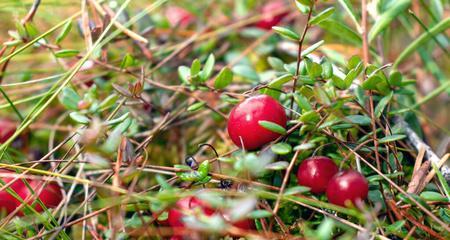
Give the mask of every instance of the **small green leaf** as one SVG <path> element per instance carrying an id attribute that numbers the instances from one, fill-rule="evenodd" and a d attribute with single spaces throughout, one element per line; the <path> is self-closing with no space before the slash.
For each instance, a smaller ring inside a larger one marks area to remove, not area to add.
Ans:
<path id="1" fill-rule="evenodd" d="M 120 67 L 122 69 L 126 69 L 128 67 L 132 66 L 135 62 L 135 60 L 133 56 L 127 53 L 122 60 Z"/>
<path id="2" fill-rule="evenodd" d="M 431 209 L 430 205 L 429 205 L 421 198 L 416 194 L 411 193 L 407 193 L 410 197 L 415 199 L 418 203 L 424 207 L 429 210 L 431 210 Z M 405 194 L 401 193 L 397 195 L 400 199 L 406 203 L 416 206 L 417 204 L 414 202 L 408 197 Z"/>
<path id="3" fill-rule="evenodd" d="M 193 77 L 200 73 L 201 68 L 201 64 L 199 60 L 197 59 L 195 59 L 192 63 L 190 70 L 190 74 L 192 78 Z"/>
<path id="4" fill-rule="evenodd" d="M 345 90 L 346 88 L 346 82 L 345 84 L 344 80 L 337 76 L 332 76 L 332 79 L 331 80 L 334 86 L 339 89 L 341 90 Z"/>
<path id="5" fill-rule="evenodd" d="M 277 161 L 279 162 L 275 162 L 267 165 L 264 167 L 269 170 L 282 170 L 287 169 L 287 168 L 289 164 L 288 162 L 284 161 Z"/>
<path id="6" fill-rule="evenodd" d="M 64 25 L 61 30 L 56 39 L 56 43 L 58 44 L 62 42 L 66 37 L 69 33 L 72 27 L 72 21 L 70 20 L 68 20 Z"/>
<path id="7" fill-rule="evenodd" d="M 261 126 L 266 129 L 276 133 L 278 133 L 282 135 L 286 134 L 286 129 L 283 127 L 273 122 L 268 121 L 264 121 L 262 120 L 258 122 L 260 126 Z"/>
<path id="8" fill-rule="evenodd" d="M 300 118 L 300 121 L 304 123 L 316 123 L 320 120 L 320 116 L 316 111 L 312 110 L 310 111 L 308 111 L 302 114 Z"/>
<path id="9" fill-rule="evenodd" d="M 193 104 L 187 108 L 187 111 L 196 111 L 202 109 L 206 104 L 206 102 L 198 102 Z"/>
<path id="10" fill-rule="evenodd" d="M 448 224 L 450 224 L 450 211 L 449 209 L 441 208 L 439 210 L 439 215 L 442 220 Z"/>
<path id="11" fill-rule="evenodd" d="M 274 70 L 279 71 L 284 71 L 284 63 L 281 59 L 274 57 L 268 57 L 268 59 L 267 59 L 269 64 Z"/>
<path id="12" fill-rule="evenodd" d="M 321 12 L 317 15 L 310 19 L 309 23 L 312 25 L 314 25 L 318 24 L 329 17 L 334 13 L 335 9 L 334 7 L 330 7 Z"/>
<path id="13" fill-rule="evenodd" d="M 295 151 L 300 150 L 306 150 L 314 148 L 316 145 L 313 143 L 304 143 L 302 144 L 301 144 L 297 146 L 294 147 L 294 149 Z"/>
<path id="14" fill-rule="evenodd" d="M 293 187 L 287 188 L 284 193 L 285 196 L 299 194 L 305 193 L 310 191 L 310 188 L 303 186 L 295 186 Z"/>
<path id="15" fill-rule="evenodd" d="M 353 69 L 357 67 L 362 61 L 360 57 L 358 55 L 354 55 L 348 60 L 347 64 L 347 68 L 349 69 Z"/>
<path id="16" fill-rule="evenodd" d="M 81 98 L 75 90 L 70 87 L 65 87 L 58 96 L 59 100 L 63 106 L 70 110 L 78 110 L 78 104 L 80 100 L 81 102 Z"/>
<path id="17" fill-rule="evenodd" d="M 38 30 L 34 24 L 30 22 L 28 22 L 24 24 L 25 30 L 26 28 L 27 33 L 30 38 L 35 38 L 38 34 L 39 36 L 39 32 Z"/>
<path id="18" fill-rule="evenodd" d="M 333 234 L 331 233 L 334 231 L 336 223 L 335 225 L 334 221 L 330 218 L 326 217 L 321 223 L 316 231 L 315 235 L 317 238 L 318 239 L 324 240 L 328 240 L 332 239 Z"/>
<path id="19" fill-rule="evenodd" d="M 325 79 L 329 79 L 333 77 L 333 68 L 331 62 L 325 57 L 321 59 L 321 64 L 320 62 L 322 69 L 322 78 Z"/>
<path id="20" fill-rule="evenodd" d="M 110 126 L 119 124 L 126 120 L 129 116 L 130 113 L 128 112 L 119 117 L 115 119 L 114 119 L 104 122 L 105 125 L 109 125 Z"/>
<path id="21" fill-rule="evenodd" d="M 312 5 L 313 1 L 314 0 L 296 0 L 296 2 L 297 2 L 304 5 L 309 7 L 310 6 Z"/>
<path id="22" fill-rule="evenodd" d="M 273 213 L 266 210 L 255 210 L 247 214 L 247 217 L 250 218 L 255 219 L 271 217 L 273 214 Z"/>
<path id="23" fill-rule="evenodd" d="M 382 98 L 377 105 L 374 111 L 375 112 L 375 116 L 378 118 L 380 117 L 388 103 L 390 102 L 393 96 L 393 92 L 391 90 L 390 94 L 387 95 Z"/>
<path id="24" fill-rule="evenodd" d="M 362 83 L 362 88 L 365 90 L 377 90 L 377 85 L 381 82 L 383 81 L 381 77 L 377 75 L 373 75 L 368 78 Z"/>
<path id="25" fill-rule="evenodd" d="M 335 36 L 345 40 L 351 43 L 359 45 L 363 42 L 360 35 L 350 28 L 342 23 L 342 22 L 331 19 L 326 19 L 322 21 L 317 25 L 319 26 Z"/>
<path id="26" fill-rule="evenodd" d="M 388 79 L 390 85 L 393 86 L 397 86 L 397 87 L 401 86 L 403 76 L 402 76 L 400 72 L 396 71 L 395 71 L 391 72 L 391 73 L 389 77 L 389 81 Z"/>
<path id="27" fill-rule="evenodd" d="M 287 28 L 275 26 L 271 28 L 283 37 L 287 39 L 294 40 L 294 41 L 298 41 L 300 40 L 300 36 L 298 34 Z"/>
<path id="28" fill-rule="evenodd" d="M 356 78 L 357 78 L 362 71 L 363 69 L 363 64 L 362 62 L 358 62 L 360 63 L 354 67 L 354 68 L 349 71 L 344 80 L 345 86 L 346 88 L 344 89 L 348 89 Z"/>
<path id="29" fill-rule="evenodd" d="M 290 74 L 285 74 L 273 80 L 268 84 L 268 88 L 266 88 L 262 89 L 262 93 L 269 95 L 276 99 L 278 99 L 281 93 L 282 92 L 280 92 L 285 83 L 287 83 L 291 81 L 293 76 Z M 280 91 L 279 91 L 275 91 L 278 90 L 280 90 Z M 277 89 L 275 90 L 272 89 Z"/>
<path id="30" fill-rule="evenodd" d="M 350 115 L 345 118 L 345 119 L 350 122 L 354 124 L 363 125 L 361 126 L 369 125 L 371 124 L 371 120 L 368 116 L 362 115 Z"/>
<path id="31" fill-rule="evenodd" d="M 78 50 L 70 49 L 64 49 L 62 50 L 56 51 L 55 53 L 55 57 L 60 58 L 66 58 L 73 57 L 79 54 L 79 52 Z"/>
<path id="32" fill-rule="evenodd" d="M 422 198 L 426 201 L 434 201 L 447 202 L 448 200 L 447 198 L 439 193 L 430 191 L 425 191 L 421 193 L 420 196 Z"/>
<path id="33" fill-rule="evenodd" d="M 119 96 L 115 94 L 111 94 L 113 95 L 110 95 L 106 98 L 100 103 L 99 108 L 104 110 L 105 109 L 106 109 L 112 106 L 117 103 L 117 101 L 119 97 Z"/>
<path id="34" fill-rule="evenodd" d="M 73 113 L 69 113 L 71 114 L 69 115 L 71 119 L 72 119 L 78 123 L 83 124 L 89 124 L 90 121 L 89 118 L 82 114 L 78 112 L 71 112 Z"/>
<path id="35" fill-rule="evenodd" d="M 308 7 L 309 5 L 302 4 L 300 1 L 302 0 L 298 0 L 296 1 L 295 2 L 296 8 L 302 13 L 307 13 L 309 11 L 309 7 Z"/>
<path id="36" fill-rule="evenodd" d="M 384 181 L 386 179 L 383 176 L 379 175 L 373 175 L 369 177 L 367 177 L 367 181 L 370 182 Z M 389 174 L 384 174 L 384 176 L 390 179 L 393 179 L 404 175 L 404 172 L 397 172 Z"/>
<path id="37" fill-rule="evenodd" d="M 328 94 L 324 89 L 324 88 L 317 86 L 315 86 L 314 89 L 314 93 L 315 97 L 319 103 L 324 104 L 322 105 L 327 105 L 327 106 L 331 105 L 331 100 Z"/>
<path id="38" fill-rule="evenodd" d="M 302 57 L 306 56 L 314 51 L 324 44 L 325 41 L 323 40 L 320 41 L 315 43 L 310 46 L 304 50 L 303 50 L 301 55 Z"/>
<path id="39" fill-rule="evenodd" d="M 183 83 L 188 84 L 190 83 L 190 68 L 186 66 L 179 66 L 178 69 L 178 73 L 179 77 Z"/>
<path id="40" fill-rule="evenodd" d="M 174 168 L 178 169 L 191 171 L 192 170 L 189 166 L 185 165 L 180 165 L 176 164 L 175 163 Z"/>
<path id="41" fill-rule="evenodd" d="M 305 97 L 304 96 L 299 94 L 295 94 L 294 97 L 294 99 L 299 107 L 304 111 L 308 111 L 312 110 L 312 107 L 309 100 Z"/>
<path id="42" fill-rule="evenodd" d="M 272 146 L 271 145 L 271 150 L 275 153 L 279 155 L 284 155 L 289 154 L 292 150 L 292 146 L 290 144 L 282 142 L 276 144 Z"/>
<path id="43" fill-rule="evenodd" d="M 435 163 L 432 163 L 433 170 L 435 171 L 436 175 L 437 176 L 439 181 L 442 186 L 442 188 L 447 197 L 448 201 L 450 201 L 450 188 L 446 180 L 440 170 L 436 165 Z"/>
<path id="44" fill-rule="evenodd" d="M 202 72 L 201 75 L 202 80 L 205 81 L 209 79 L 209 78 L 212 74 L 213 70 L 214 70 L 215 58 L 213 54 L 210 54 L 206 62 Z"/>
<path id="45" fill-rule="evenodd" d="M 306 68 L 309 75 L 312 79 L 314 79 L 320 76 L 321 76 L 322 72 L 322 68 L 320 64 L 314 62 L 307 58 L 304 59 L 304 60 L 306 64 Z"/>
<path id="46" fill-rule="evenodd" d="M 233 78 L 233 73 L 228 67 L 224 67 L 220 72 L 215 80 L 214 84 L 214 88 L 218 89 L 222 89 L 226 87 L 232 82 Z"/>
<path id="47" fill-rule="evenodd" d="M 401 232 L 401 230 L 405 224 L 406 222 L 406 220 L 399 220 L 401 221 L 397 221 L 390 225 L 389 225 L 386 227 L 387 233 L 396 233 Z"/>

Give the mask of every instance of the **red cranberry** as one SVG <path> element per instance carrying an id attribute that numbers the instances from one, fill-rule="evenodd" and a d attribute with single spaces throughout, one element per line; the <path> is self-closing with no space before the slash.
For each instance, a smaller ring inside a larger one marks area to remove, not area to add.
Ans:
<path id="1" fill-rule="evenodd" d="M 255 229 L 255 224 L 253 220 L 251 219 L 244 219 L 233 223 L 232 225 L 235 227 L 245 230 L 251 230 Z"/>
<path id="2" fill-rule="evenodd" d="M 188 11 L 180 7 L 175 6 L 171 6 L 166 9 L 165 14 L 169 22 L 172 27 L 179 26 L 183 28 L 185 28 L 191 23 L 195 20 L 195 17 Z"/>
<path id="3" fill-rule="evenodd" d="M 0 144 L 5 142 L 13 135 L 16 130 L 16 125 L 13 121 L 6 119 L 0 119 Z"/>
<path id="4" fill-rule="evenodd" d="M 177 227 L 181 228 L 185 226 L 185 224 L 183 220 L 184 217 L 189 215 L 189 211 L 192 211 L 197 208 L 201 209 L 204 214 L 208 216 L 211 216 L 215 212 L 213 208 L 212 208 L 206 203 L 202 201 L 195 197 L 187 197 L 177 201 L 174 208 L 170 209 L 168 212 L 168 222 L 171 227 Z"/>
<path id="5" fill-rule="evenodd" d="M 236 221 L 231 221 L 229 214 L 225 213 L 224 212 L 223 217 L 227 222 L 228 222 L 235 227 L 245 230 L 250 230 L 255 229 L 255 225 L 254 220 L 246 218 Z"/>
<path id="6" fill-rule="evenodd" d="M 269 30 L 274 26 L 281 22 L 283 18 L 287 15 L 286 13 L 276 14 L 278 15 L 273 15 L 272 16 L 273 12 L 278 11 L 284 7 L 284 3 L 282 0 L 279 0 L 275 1 L 270 1 L 272 2 L 266 4 L 262 7 L 261 12 L 263 16 L 261 20 L 255 25 L 260 28 Z"/>
<path id="7" fill-rule="evenodd" d="M 342 206 L 347 206 L 348 201 L 351 201 L 354 205 L 358 202 L 366 199 L 368 194 L 368 184 L 365 178 L 359 172 L 352 170 L 347 170 L 349 171 L 344 171 L 337 174 L 331 179 L 328 185 L 326 193 L 329 201 L 334 204 Z"/>
<path id="8" fill-rule="evenodd" d="M 266 129 L 259 125 L 259 121 L 267 121 L 275 123 L 284 127 L 286 127 L 287 118 L 283 106 L 270 96 L 266 95 L 259 95 L 247 99 L 233 108 L 229 116 L 228 125 L 228 132 L 231 139 L 237 146 L 242 147 L 248 150 L 255 150 L 274 140 L 281 135 L 277 133 Z"/>
<path id="9" fill-rule="evenodd" d="M 42 189 L 39 194 L 39 198 L 42 202 L 46 208 L 53 208 L 57 207 L 63 198 L 61 191 L 61 189 L 57 183 L 53 182 L 48 183 L 42 188 L 42 184 L 44 184 L 44 181 L 36 180 L 29 181 L 31 189 L 35 192 Z M 39 212 L 43 211 L 42 207 L 37 201 L 37 197 L 33 197 L 33 199 L 36 199 L 33 203 L 29 202 L 28 205 L 33 206 L 35 210 Z M 31 195 L 31 191 L 25 186 L 22 190 L 21 196 L 23 199 L 27 198 Z"/>
<path id="10" fill-rule="evenodd" d="M 338 167 L 330 158 L 323 156 L 318 156 L 305 159 L 299 166 L 297 174 L 297 178 L 299 185 L 305 186 L 310 188 L 313 193 L 317 194 L 325 192 L 325 191 L 330 180 L 338 171 Z"/>
<path id="11" fill-rule="evenodd" d="M 12 212 L 20 205 L 20 201 L 18 200 L 5 189 L 6 190 L 0 191 L 0 211 L 4 211 L 8 214 Z M 17 179 L 10 187 L 14 192 L 20 196 L 20 191 L 21 193 L 22 189 L 26 187 L 22 180 L 21 179 Z M 14 180 L 14 177 L 2 177 L 3 183 L 7 184 L 13 180 Z M 15 172 L 7 170 L 1 169 L 0 168 L 0 173 L 3 174 L 14 174 Z M 5 185 L 1 184 L 0 184 L 2 188 Z"/>

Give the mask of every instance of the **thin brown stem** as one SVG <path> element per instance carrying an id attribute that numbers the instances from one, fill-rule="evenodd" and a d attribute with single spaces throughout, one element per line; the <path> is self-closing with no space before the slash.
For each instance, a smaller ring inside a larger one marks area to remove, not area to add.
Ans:
<path id="1" fill-rule="evenodd" d="M 315 2 L 312 2 L 309 8 L 309 11 L 307 16 L 306 23 L 301 36 L 298 42 L 298 47 L 296 71 L 296 75 L 294 76 L 294 80 L 292 92 L 290 107 L 290 109 L 293 109 L 294 103 L 294 96 L 296 89 L 297 82 L 299 77 L 300 69 L 300 64 L 302 60 L 302 49 L 304 40 L 307 32 L 311 25 L 309 23 L 311 18 L 314 7 Z M 292 116 L 293 112 L 291 110 L 290 114 L 290 118 L 292 118 Z"/>

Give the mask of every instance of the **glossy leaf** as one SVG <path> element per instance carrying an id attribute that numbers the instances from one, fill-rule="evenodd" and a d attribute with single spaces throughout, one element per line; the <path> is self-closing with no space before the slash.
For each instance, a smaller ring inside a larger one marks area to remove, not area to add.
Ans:
<path id="1" fill-rule="evenodd" d="M 76 56 L 80 53 L 79 52 L 78 50 L 70 49 L 64 49 L 62 50 L 56 51 L 55 53 L 55 57 L 60 58 L 67 58 Z"/>
<path id="2" fill-rule="evenodd" d="M 272 146 L 271 145 L 271 150 L 275 153 L 279 155 L 284 155 L 289 154 L 292 150 L 292 148 L 290 144 L 282 142 L 276 144 Z"/>
<path id="3" fill-rule="evenodd" d="M 59 97 L 59 100 L 63 106 L 70 110 L 78 110 L 78 104 L 80 100 L 81 102 L 81 98 L 75 90 L 70 87 L 65 87 L 61 92 L 58 97 Z"/>
<path id="4" fill-rule="evenodd" d="M 278 133 L 282 135 L 286 134 L 286 129 L 283 127 L 273 122 L 267 121 L 258 121 L 259 125 L 268 130 Z"/>
<path id="5" fill-rule="evenodd" d="M 335 9 L 334 7 L 331 7 L 324 10 L 315 16 L 310 19 L 309 23 L 312 25 L 314 25 L 318 24 L 328 18 L 334 13 Z"/>
<path id="6" fill-rule="evenodd" d="M 56 43 L 58 44 L 62 42 L 66 37 L 69 33 L 72 27 L 72 21 L 70 20 L 66 22 L 62 28 L 56 39 Z"/>
<path id="7" fill-rule="evenodd" d="M 212 54 L 210 54 L 205 64 L 201 73 L 201 77 L 203 81 L 205 81 L 209 79 L 209 78 L 212 74 L 214 69 L 215 59 L 214 55 Z"/>
<path id="8" fill-rule="evenodd" d="M 295 41 L 299 41 L 300 40 L 300 36 L 296 33 L 288 28 L 280 27 L 274 26 L 276 27 L 272 27 L 273 30 L 283 37 L 287 39 Z"/>
<path id="9" fill-rule="evenodd" d="M 214 83 L 214 88 L 219 89 L 223 89 L 229 85 L 232 82 L 233 78 L 233 73 L 228 67 L 224 67 L 219 73 Z"/>

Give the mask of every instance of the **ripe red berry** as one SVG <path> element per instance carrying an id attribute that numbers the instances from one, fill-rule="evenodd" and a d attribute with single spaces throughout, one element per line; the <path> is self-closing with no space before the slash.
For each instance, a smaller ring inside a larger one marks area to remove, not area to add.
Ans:
<path id="1" fill-rule="evenodd" d="M 185 223 L 183 222 L 183 218 L 189 215 L 189 211 L 194 211 L 194 209 L 200 209 L 205 215 L 209 216 L 214 214 L 215 210 L 206 203 L 195 197 L 187 197 L 181 199 L 177 201 L 174 208 L 170 209 L 168 212 L 168 222 L 171 227 L 176 227 L 180 228 L 185 227 Z"/>
<path id="2" fill-rule="evenodd" d="M 225 213 L 222 214 L 222 215 L 225 220 L 229 223 L 235 227 L 245 230 L 251 230 L 255 229 L 255 225 L 254 220 L 246 218 L 239 220 L 235 221 L 231 221 L 229 214 Z"/>
<path id="3" fill-rule="evenodd" d="M 0 191 L 0 212 L 4 211 L 8 214 L 12 212 L 20 205 L 20 201 L 18 200 L 5 189 L 6 190 Z M 25 186 L 25 185 L 21 179 L 17 179 L 10 187 L 14 192 L 20 196 L 20 193 Z M 14 180 L 14 177 L 3 177 L 1 178 L 3 182 L 0 186 L 1 187 L 3 187 L 5 183 L 6 184 L 7 184 L 13 180 Z M 0 168 L 0 173 L 3 174 L 14 174 L 15 172 L 7 170 L 1 169 Z"/>
<path id="4" fill-rule="evenodd" d="M 188 11 L 180 7 L 175 6 L 171 6 L 166 9 L 165 14 L 166 17 L 172 27 L 178 26 L 184 28 L 185 28 L 195 20 L 195 17 Z"/>
<path id="5" fill-rule="evenodd" d="M 255 150 L 274 140 L 280 136 L 278 133 L 271 131 L 260 126 L 259 121 L 267 121 L 275 123 L 283 127 L 286 127 L 287 118 L 283 106 L 270 96 L 266 95 L 259 95 L 247 99 L 233 108 L 229 116 L 228 125 L 228 132 L 231 139 L 237 146 L 242 147 L 248 150 Z"/>
<path id="6" fill-rule="evenodd" d="M 333 177 L 330 181 L 328 185 L 326 193 L 329 201 L 334 204 L 342 206 L 346 206 L 346 202 L 351 201 L 355 206 L 357 202 L 367 199 L 368 192 L 368 183 L 362 174 L 356 171 L 352 170 L 340 172 Z"/>
<path id="7" fill-rule="evenodd" d="M 16 130 L 16 125 L 13 121 L 6 119 L 0 119 L 0 144 L 5 142 L 13 135 Z"/>
<path id="8" fill-rule="evenodd" d="M 282 0 L 279 0 L 275 1 L 270 1 L 272 2 L 266 4 L 262 7 L 261 12 L 263 16 L 261 20 L 255 25 L 260 28 L 269 30 L 274 26 L 281 22 L 283 18 L 288 14 L 284 13 L 273 15 L 272 16 L 273 12 L 278 11 L 284 7 L 284 3 Z"/>
<path id="9" fill-rule="evenodd" d="M 251 230 L 255 229 L 255 224 L 253 220 L 251 219 L 244 219 L 233 223 L 232 225 L 235 227 L 245 230 Z"/>
<path id="10" fill-rule="evenodd" d="M 30 180 L 29 184 L 31 188 L 35 193 L 40 190 L 39 198 L 42 202 L 46 208 L 53 208 L 57 207 L 63 198 L 61 191 L 61 189 L 57 183 L 53 182 L 48 183 L 42 188 L 44 182 L 39 180 Z M 39 212 L 43 211 L 42 206 L 38 202 L 36 197 L 33 197 L 34 202 L 28 202 L 28 205 L 33 206 L 35 210 Z M 31 191 L 25 186 L 22 190 L 20 195 L 23 199 L 27 198 L 31 195 Z"/>
<path id="11" fill-rule="evenodd" d="M 305 186 L 310 188 L 313 193 L 317 194 L 325 192 L 328 184 L 331 178 L 338 172 L 338 168 L 336 164 L 329 158 L 324 156 L 317 156 L 305 159 L 299 166 L 297 174 L 297 178 L 299 185 Z"/>

